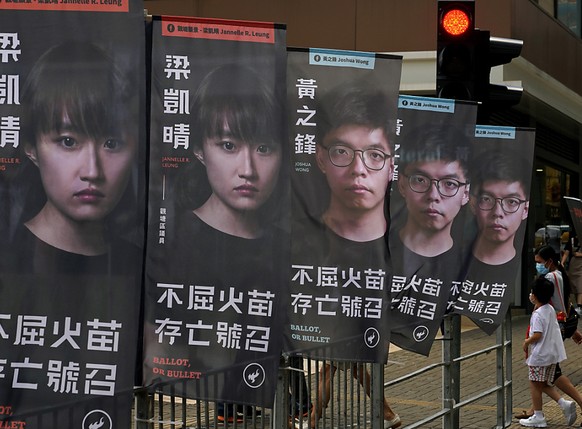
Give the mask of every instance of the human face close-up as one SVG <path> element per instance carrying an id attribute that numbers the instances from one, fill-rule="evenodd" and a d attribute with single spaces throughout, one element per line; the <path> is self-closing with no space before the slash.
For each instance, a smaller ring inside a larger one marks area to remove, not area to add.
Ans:
<path id="1" fill-rule="evenodd" d="M 398 183 L 399 190 L 405 201 L 408 212 L 408 222 L 422 230 L 436 232 L 450 228 L 454 219 L 461 209 L 469 200 L 469 185 L 461 185 L 455 195 L 450 197 L 441 195 L 437 188 L 436 182 L 431 182 L 430 186 L 426 192 L 416 192 L 411 189 L 408 177 L 415 175 L 422 175 L 430 180 L 453 179 L 462 183 L 466 183 L 466 177 L 458 161 L 429 161 L 408 164 Z"/>
<path id="2" fill-rule="evenodd" d="M 392 157 L 386 157 L 384 166 L 378 170 L 371 169 L 364 163 L 362 151 L 373 149 L 379 150 L 385 154 L 391 155 L 391 149 L 384 131 L 380 128 L 372 129 L 368 127 L 357 125 L 343 125 L 327 133 L 323 140 L 323 145 L 317 145 L 316 156 L 319 167 L 326 177 L 331 191 L 331 207 L 342 207 L 348 210 L 371 210 L 383 206 L 386 193 L 393 171 Z M 338 166 L 333 164 L 330 158 L 328 148 L 334 146 L 340 148 L 345 147 L 356 151 L 352 163 L 346 166 Z"/>
<path id="3" fill-rule="evenodd" d="M 471 209 L 475 216 L 478 226 L 480 234 L 480 238 L 495 243 L 503 243 L 513 239 L 518 229 L 522 223 L 528 216 L 529 202 L 520 203 L 516 211 L 512 213 L 509 213 L 501 207 L 501 199 L 510 198 L 516 198 L 522 201 L 526 199 L 522 185 L 518 182 L 496 181 L 485 181 L 479 190 L 478 195 L 471 196 Z M 495 206 L 490 210 L 484 210 L 479 207 L 479 198 L 486 198 L 488 201 L 495 200 Z"/>
<path id="4" fill-rule="evenodd" d="M 234 212 L 249 211 L 255 211 L 262 207 L 269 198 L 277 184 L 282 155 L 280 146 L 273 143 L 243 141 L 231 135 L 229 130 L 226 126 L 223 135 L 204 139 L 202 147 L 195 150 L 195 155 L 206 168 L 207 176 L 212 192 L 211 198 L 218 206 Z"/>
<path id="5" fill-rule="evenodd" d="M 29 146 L 25 149 L 28 156 L 39 169 L 41 179 L 47 198 L 46 208 L 64 217 L 77 222 L 101 222 L 115 208 L 126 188 L 131 172 L 131 168 L 136 152 L 136 141 L 122 136 L 112 135 L 97 138 L 88 136 L 74 128 L 65 113 L 62 125 L 58 129 L 39 134 L 35 146 Z"/>

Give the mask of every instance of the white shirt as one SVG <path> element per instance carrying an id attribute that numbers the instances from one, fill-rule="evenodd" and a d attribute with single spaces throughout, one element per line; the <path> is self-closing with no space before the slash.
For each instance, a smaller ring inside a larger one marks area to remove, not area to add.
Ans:
<path id="1" fill-rule="evenodd" d="M 552 364 L 559 363 L 567 358 L 565 349 L 557 319 L 555 309 L 549 304 L 544 304 L 532 313 L 530 321 L 529 334 L 531 335 L 536 332 L 542 333 L 542 337 L 538 342 L 531 344 L 528 357 L 526 361 L 527 365 L 532 366 L 548 366 Z"/>

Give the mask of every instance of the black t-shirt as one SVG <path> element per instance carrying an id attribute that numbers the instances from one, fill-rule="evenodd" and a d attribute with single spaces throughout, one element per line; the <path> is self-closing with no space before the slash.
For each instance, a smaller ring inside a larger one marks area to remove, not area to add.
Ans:
<path id="1" fill-rule="evenodd" d="M 9 261 L 2 270 L 6 272 L 46 275 L 63 275 L 78 276 L 97 275 L 101 276 L 133 275 L 141 270 L 142 251 L 139 247 L 118 238 L 113 238 L 108 246 L 108 251 L 100 255 L 90 256 L 73 253 L 55 247 L 41 240 L 22 224 L 16 231 L 11 245 L 6 252 Z"/>
<path id="2" fill-rule="evenodd" d="M 111 416 L 115 426 L 129 417 L 124 410 L 131 406 L 136 356 L 139 349 L 142 260 L 141 249 L 119 240 L 110 244 L 110 251 L 100 256 L 85 256 L 58 249 L 40 240 L 23 225 L 16 233 L 14 241 L 5 250 L 4 265 L 0 273 L 0 302 L 1 326 L 8 338 L 2 338 L 1 358 L 6 360 L 4 371 L 6 377 L 0 380 L 0 404 L 10 404 L 13 408 L 13 420 L 19 420 L 19 412 L 27 412 L 26 420 L 31 426 L 66 427 L 81 427 L 84 416 L 93 409 L 119 410 L 119 414 Z M 68 367 L 75 377 L 66 384 L 56 375 Z M 35 386 L 31 387 L 14 386 L 14 380 Z"/>
<path id="3" fill-rule="evenodd" d="M 447 310 L 451 291 L 455 283 L 460 280 L 466 258 L 463 251 L 458 246 L 454 246 L 441 254 L 433 257 L 422 256 L 407 248 L 402 242 L 398 233 L 394 233 L 391 237 L 390 246 L 393 264 L 393 271 L 391 292 L 392 300 L 392 342 L 400 347 L 427 355 L 440 326 L 443 317 Z"/>
<path id="4" fill-rule="evenodd" d="M 337 235 L 319 219 L 306 218 L 293 224 L 290 318 L 290 336 L 287 347 L 291 351 L 300 351 L 314 357 L 322 357 L 340 360 L 356 360 L 381 362 L 386 360 L 389 337 L 389 301 L 388 297 L 390 264 L 387 236 L 364 242 L 352 241 Z"/>
<path id="5" fill-rule="evenodd" d="M 513 293 L 519 270 L 520 257 L 517 253 L 510 261 L 499 265 L 489 265 L 472 256 L 467 265 L 467 272 L 462 284 L 454 291 L 453 313 L 469 316 L 474 322 L 478 326 L 489 335 L 493 333 L 502 322 L 508 308 L 513 298 Z"/>
<path id="6" fill-rule="evenodd" d="M 564 249 L 565 251 L 569 251 L 568 261 L 568 263 L 573 256 L 574 258 L 574 253 L 580 251 L 580 243 L 576 234 L 570 233 L 570 236 L 566 244 Z"/>
<path id="7" fill-rule="evenodd" d="M 282 310 L 288 279 L 287 263 L 289 248 L 289 235 L 281 230 L 269 229 L 258 239 L 246 239 L 221 232 L 207 225 L 189 210 L 178 218 L 174 237 L 166 237 L 165 244 L 149 257 L 146 278 L 147 297 L 146 320 L 146 335 L 150 334 L 149 352 L 145 362 L 145 378 L 147 383 L 178 381 L 155 370 L 173 368 L 155 363 L 167 358 L 183 358 L 189 360 L 188 371 L 199 373 L 200 379 L 183 380 L 175 386 L 188 396 L 212 399 L 221 398 L 232 401 L 241 396 L 241 389 L 248 389 L 254 395 L 255 391 L 243 383 L 242 374 L 246 366 L 252 363 L 261 363 L 266 373 L 266 393 L 275 385 L 281 347 L 281 329 L 285 314 Z M 263 400 L 268 403 L 273 399 L 269 397 Z M 174 328 L 179 335 L 171 334 Z"/>

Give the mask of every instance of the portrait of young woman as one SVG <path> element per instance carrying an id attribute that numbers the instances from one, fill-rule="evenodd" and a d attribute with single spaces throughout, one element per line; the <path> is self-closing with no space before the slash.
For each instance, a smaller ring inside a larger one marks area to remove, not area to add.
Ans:
<path id="1" fill-rule="evenodd" d="M 38 60 L 27 77 L 22 96 L 23 112 L 22 118 L 24 162 L 22 176 L 26 197 L 21 216 L 21 224 L 15 229 L 13 241 L 19 244 L 14 250 L 17 255 L 13 268 L 42 273 L 113 273 L 136 267 L 125 264 L 128 257 L 137 255 L 137 249 L 119 238 L 136 217 L 135 198 L 128 186 L 135 167 L 137 151 L 136 95 L 127 79 L 104 50 L 92 43 L 78 42 L 66 42 L 48 49 Z"/>
<path id="2" fill-rule="evenodd" d="M 168 223 L 163 246 L 147 249 L 159 253 L 149 258 L 147 279 L 155 279 L 157 301 L 160 296 L 159 282 L 189 286 L 177 292 L 188 291 L 182 305 L 166 306 L 157 304 L 152 315 L 146 315 L 147 320 L 182 320 L 187 327 L 202 322 L 210 329 L 193 329 L 190 339 L 186 333 L 166 347 L 154 325 L 146 327 L 146 333 L 150 332 L 151 340 L 146 339 L 147 349 L 155 356 L 189 356 L 193 366 L 202 372 L 204 381 L 216 375 L 216 387 L 209 391 L 195 380 L 184 385 L 188 395 L 220 399 L 218 415 L 230 419 L 235 413 L 233 406 L 223 407 L 224 403 L 236 402 L 238 391 L 231 386 L 240 382 L 240 375 L 245 366 L 260 359 L 264 365 L 278 365 L 280 346 L 280 327 L 284 316 L 278 310 L 287 293 L 288 273 L 289 232 L 284 219 L 288 212 L 288 161 L 282 94 L 277 95 L 269 74 L 240 63 L 224 63 L 205 72 L 191 88 L 188 121 L 190 136 L 188 151 L 190 162 L 173 177 L 165 198 L 172 203 L 173 218 Z M 219 329 L 229 323 L 235 323 L 242 328 L 240 343 L 227 345 Z M 260 314 L 249 307 L 255 296 L 264 298 L 272 312 Z M 256 332 L 252 339 L 244 340 L 246 327 L 260 327 L 261 351 L 250 345 L 260 335 Z M 200 307 L 201 294 L 205 294 L 214 304 Z M 226 305 L 230 298 L 237 308 Z M 203 383 L 213 385 L 213 380 Z"/>

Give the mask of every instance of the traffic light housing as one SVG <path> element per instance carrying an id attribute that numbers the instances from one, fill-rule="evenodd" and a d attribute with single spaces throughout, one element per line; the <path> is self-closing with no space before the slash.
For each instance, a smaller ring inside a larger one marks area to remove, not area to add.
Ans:
<path id="1" fill-rule="evenodd" d="M 475 93 L 475 99 L 482 102 L 486 107 L 499 109 L 518 104 L 521 98 L 522 88 L 509 87 L 504 85 L 490 84 L 490 78 L 491 68 L 500 65 L 507 64 L 520 55 L 523 44 L 522 40 L 504 38 L 490 37 L 490 32 L 482 30 L 475 30 L 475 68 L 476 72 Z"/>
<path id="2" fill-rule="evenodd" d="M 475 5 L 474 0 L 438 0 L 437 46 L 437 97 L 470 100 L 475 100 L 476 67 L 475 56 Z"/>
<path id="3" fill-rule="evenodd" d="M 437 74 L 436 78 L 437 97 L 468 100 L 481 102 L 483 107 L 490 110 L 503 108 L 519 103 L 521 97 L 522 89 L 509 87 L 490 83 L 491 68 L 508 63 L 514 58 L 520 55 L 523 42 L 520 40 L 491 37 L 489 31 L 475 28 L 475 0 L 438 0 L 437 47 Z"/>

